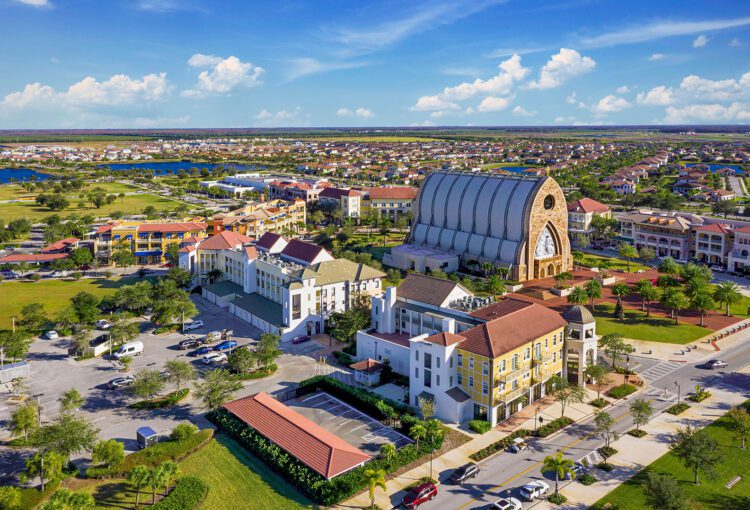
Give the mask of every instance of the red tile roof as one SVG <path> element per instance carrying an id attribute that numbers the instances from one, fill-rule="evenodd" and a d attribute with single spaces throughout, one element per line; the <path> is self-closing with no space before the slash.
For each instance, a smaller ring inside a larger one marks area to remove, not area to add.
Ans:
<path id="1" fill-rule="evenodd" d="M 376 199 L 397 199 L 401 200 L 406 199 L 415 199 L 417 194 L 417 188 L 405 186 L 401 187 L 368 188 L 367 191 L 371 200 Z"/>
<path id="2" fill-rule="evenodd" d="M 81 239 L 74 237 L 63 239 L 55 242 L 45 247 L 40 250 L 41 253 L 47 253 L 59 251 L 63 250 L 74 244 L 78 243 Z"/>
<path id="3" fill-rule="evenodd" d="M 253 239 L 244 235 L 230 231 L 224 230 L 201 242 L 197 247 L 201 250 L 215 250 L 234 249 L 239 246 L 250 243 Z"/>
<path id="4" fill-rule="evenodd" d="M 610 211 L 610 208 L 608 206 L 597 201 L 589 198 L 583 198 L 568 204 L 568 211 L 574 212 L 593 213 L 602 213 Z"/>
<path id="5" fill-rule="evenodd" d="M 731 233 L 731 229 L 728 225 L 716 223 L 717 224 L 713 224 L 698 226 L 693 229 L 697 231 L 709 232 L 713 232 L 717 233 L 726 234 Z"/>
<path id="6" fill-rule="evenodd" d="M 276 242 L 283 238 L 279 235 L 275 233 L 270 232 L 266 232 L 260 237 L 256 243 L 256 246 L 264 249 L 269 250 L 274 246 Z"/>
<path id="7" fill-rule="evenodd" d="M 370 358 L 357 362 L 350 365 L 353 370 L 370 374 L 371 373 L 379 372 L 384 368 L 384 364 L 376 360 Z"/>
<path id="8" fill-rule="evenodd" d="M 261 392 L 228 403 L 224 405 L 227 410 L 250 426 L 262 435 L 292 455 L 325 478 L 329 479 L 355 468 L 370 460 L 371 456 L 367 454 L 265 393 Z"/>
<path id="9" fill-rule="evenodd" d="M 97 234 L 106 233 L 106 232 L 110 232 L 114 226 L 117 226 L 114 224 L 106 224 L 108 225 L 103 225 L 97 228 Z"/>
<path id="10" fill-rule="evenodd" d="M 299 241 L 301 240 L 291 239 L 281 253 L 285 256 L 311 263 L 318 257 L 320 253 L 326 251 L 321 247 L 315 244 Z"/>
<path id="11" fill-rule="evenodd" d="M 320 198 L 335 198 L 337 199 L 343 196 L 352 196 L 354 197 L 363 195 L 361 193 L 355 190 L 351 189 L 342 189 L 336 188 L 330 187 L 332 188 L 327 188 L 321 191 L 319 195 Z"/>
<path id="12" fill-rule="evenodd" d="M 66 253 L 51 253 L 43 254 L 11 254 L 4 257 L 0 258 L 0 263 L 29 262 L 40 262 L 38 263 L 48 262 L 68 257 L 70 255 Z"/>
<path id="13" fill-rule="evenodd" d="M 460 342 L 466 339 L 465 337 L 460 335 L 448 332 L 442 332 L 430 336 L 425 339 L 426 341 L 437 344 L 443 346 L 449 346 Z"/>

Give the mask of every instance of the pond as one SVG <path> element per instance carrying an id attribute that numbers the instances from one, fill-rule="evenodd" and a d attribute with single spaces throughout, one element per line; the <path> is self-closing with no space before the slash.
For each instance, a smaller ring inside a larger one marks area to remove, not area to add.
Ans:
<path id="1" fill-rule="evenodd" d="M 27 168 L 0 168 L 0 184 L 6 184 L 13 180 L 22 182 L 35 180 L 36 181 L 44 181 L 55 177 L 55 176 Z"/>
<path id="2" fill-rule="evenodd" d="M 193 168 L 204 169 L 212 171 L 219 166 L 239 172 L 246 172 L 262 170 L 267 168 L 260 165 L 230 163 L 205 163 L 186 161 L 168 161 L 166 162 L 143 162 L 115 163 L 98 165 L 99 168 L 109 168 L 114 171 L 137 170 L 151 171 L 156 175 L 165 175 L 177 173 L 182 170 L 187 171 Z"/>
<path id="3" fill-rule="evenodd" d="M 704 166 L 708 167 L 712 173 L 716 171 L 721 168 L 729 168 L 735 170 L 738 175 L 740 175 L 744 173 L 740 166 L 735 164 L 717 164 L 695 163 L 684 164 L 687 167 L 700 166 Z"/>

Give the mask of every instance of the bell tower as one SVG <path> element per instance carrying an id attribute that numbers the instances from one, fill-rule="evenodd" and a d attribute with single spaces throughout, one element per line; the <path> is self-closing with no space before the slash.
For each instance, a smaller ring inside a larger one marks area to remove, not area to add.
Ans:
<path id="1" fill-rule="evenodd" d="M 587 382 L 584 373 L 586 367 L 597 362 L 597 348 L 598 338 L 596 334 L 596 322 L 594 316 L 584 305 L 573 305 L 563 313 L 563 317 L 568 323 L 566 329 L 565 352 L 564 366 L 565 374 L 569 382 L 582 385 Z"/>

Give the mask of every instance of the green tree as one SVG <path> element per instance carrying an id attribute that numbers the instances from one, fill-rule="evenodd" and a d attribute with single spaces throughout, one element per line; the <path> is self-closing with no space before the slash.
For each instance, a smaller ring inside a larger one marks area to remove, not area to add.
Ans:
<path id="1" fill-rule="evenodd" d="M 599 343 L 604 349 L 605 354 L 611 359 L 613 368 L 617 368 L 617 361 L 623 356 L 632 353 L 635 349 L 630 345 L 625 343 L 623 336 L 617 333 L 611 333 L 603 336 L 599 341 Z"/>
<path id="2" fill-rule="evenodd" d="M 87 292 L 79 292 L 71 298 L 71 304 L 80 323 L 90 324 L 95 322 L 100 312 L 98 307 L 100 303 L 100 299 L 92 294 Z"/>
<path id="3" fill-rule="evenodd" d="M 149 469 L 148 474 L 146 480 L 146 486 L 151 489 L 152 497 L 151 505 L 155 504 L 155 498 L 157 491 L 161 488 L 165 486 L 165 478 L 164 473 L 161 466 L 154 466 Z"/>
<path id="4" fill-rule="evenodd" d="M 612 440 L 617 440 L 618 434 L 613 429 L 616 422 L 609 413 L 602 411 L 597 411 L 594 418 L 594 427 L 595 433 L 599 434 L 605 442 L 605 449 L 610 449 Z"/>
<path id="5" fill-rule="evenodd" d="M 64 413 L 76 411 L 82 407 L 85 401 L 78 390 L 73 387 L 62 394 L 58 399 L 60 406 L 60 411 Z"/>
<path id="6" fill-rule="evenodd" d="M 93 256 L 91 252 L 88 248 L 83 247 L 75 249 L 71 252 L 69 256 L 69 260 L 74 264 L 74 267 L 79 268 L 85 265 L 90 265 L 93 261 Z"/>
<path id="7" fill-rule="evenodd" d="M 121 287 L 117 290 L 114 296 L 114 302 L 116 306 L 126 310 L 141 313 L 152 304 L 153 285 L 148 281 L 142 281 L 134 284 Z"/>
<path id="8" fill-rule="evenodd" d="M 646 311 L 648 317 L 650 314 L 650 308 L 651 302 L 658 300 L 659 296 L 659 290 L 653 285 L 651 281 L 647 279 L 641 279 L 636 283 L 635 288 L 636 292 L 642 300 L 642 310 Z"/>
<path id="9" fill-rule="evenodd" d="M 730 410 L 725 416 L 725 418 L 728 428 L 735 433 L 735 437 L 741 440 L 741 447 L 744 451 L 746 448 L 746 438 L 750 433 L 750 415 L 744 407 L 737 407 Z"/>
<path id="10" fill-rule="evenodd" d="M 165 362 L 165 368 L 169 375 L 168 380 L 175 385 L 178 390 L 181 389 L 184 383 L 194 380 L 197 375 L 195 368 L 187 361 L 175 359 Z M 241 350 L 247 350 L 245 349 L 235 349 L 235 352 Z"/>
<path id="11" fill-rule="evenodd" d="M 37 303 L 30 303 L 22 308 L 19 321 L 22 326 L 30 331 L 39 331 L 45 324 L 48 320 L 46 316 L 43 304 Z"/>
<path id="12" fill-rule="evenodd" d="M 427 437 L 427 430 L 426 426 L 424 422 L 418 422 L 413 424 L 409 431 L 409 436 L 416 441 L 416 449 L 419 450 L 419 442 Z"/>
<path id="13" fill-rule="evenodd" d="M 381 447 L 380 457 L 388 463 L 392 461 L 395 457 L 397 452 L 396 448 L 394 444 L 389 442 L 385 442 Z"/>
<path id="14" fill-rule="evenodd" d="M 497 296 L 504 293 L 506 290 L 506 285 L 497 275 L 493 275 L 486 279 L 486 285 L 487 291 L 491 294 L 497 299 Z"/>
<path id="15" fill-rule="evenodd" d="M 699 276 L 691 276 L 691 277 L 684 279 L 683 291 L 688 300 L 692 301 L 697 295 L 702 294 L 708 293 L 709 282 L 705 280 Z"/>
<path id="16" fill-rule="evenodd" d="M 133 266 L 136 262 L 136 258 L 130 249 L 126 248 L 122 248 L 115 250 L 112 254 L 112 259 L 116 265 L 124 269 Z"/>
<path id="17" fill-rule="evenodd" d="M 643 261 L 650 261 L 657 257 L 656 256 L 655 250 L 647 246 L 642 246 L 639 250 L 638 258 Z"/>
<path id="18" fill-rule="evenodd" d="M 691 307 L 699 311 L 700 315 L 700 326 L 704 326 L 704 317 L 706 312 L 716 308 L 716 304 L 711 295 L 707 290 L 703 290 L 703 291 L 693 296 L 690 302 Z"/>
<path id="19" fill-rule="evenodd" d="M 233 372 L 241 374 L 249 372 L 253 369 L 256 363 L 256 357 L 255 352 L 245 348 L 237 348 L 230 353 L 228 357 L 227 363 L 229 367 Z"/>
<path id="20" fill-rule="evenodd" d="M 581 403 L 585 400 L 586 394 L 585 389 L 581 386 L 575 384 L 571 384 L 568 380 L 556 375 L 550 378 L 549 382 L 551 389 L 551 394 L 557 399 L 561 406 L 561 418 L 564 418 L 564 415 L 567 405 Z"/>
<path id="21" fill-rule="evenodd" d="M 637 432 L 639 432 L 641 427 L 647 423 L 651 418 L 654 412 L 654 410 L 650 402 L 641 398 L 631 401 L 629 408 L 630 413 Z"/>
<path id="22" fill-rule="evenodd" d="M 697 430 L 688 425 L 687 427 L 679 429 L 670 443 L 670 448 L 675 455 L 682 461 L 685 467 L 693 471 L 695 485 L 699 485 L 699 472 L 703 473 L 709 478 L 713 478 L 715 474 L 715 468 L 721 462 L 722 458 L 718 448 L 718 443 L 704 430 Z"/>
<path id="23" fill-rule="evenodd" d="M 429 439 L 429 444 L 432 448 L 437 449 L 438 444 L 440 444 L 444 438 L 445 430 L 441 422 L 435 418 L 425 420 L 426 438 Z"/>
<path id="24" fill-rule="evenodd" d="M 567 296 L 567 302 L 576 305 L 584 305 L 589 302 L 589 296 L 586 291 L 583 287 L 575 286 Z"/>
<path id="25" fill-rule="evenodd" d="M 145 465 L 135 465 L 128 474 L 128 480 L 135 489 L 136 491 L 136 496 L 135 507 L 139 509 L 139 501 L 141 490 L 148 484 L 149 470 Z"/>
<path id="26" fill-rule="evenodd" d="M 260 338 L 255 348 L 255 355 L 258 362 L 262 369 L 266 369 L 275 362 L 275 361 L 282 353 L 279 347 L 280 338 L 278 335 L 270 333 L 263 333 Z"/>
<path id="27" fill-rule="evenodd" d="M 100 430 L 82 416 L 70 413 L 62 413 L 51 423 L 36 429 L 32 436 L 32 442 L 44 450 L 60 453 L 67 459 L 73 454 L 92 449 Z"/>
<path id="28" fill-rule="evenodd" d="M 38 452 L 26 459 L 25 464 L 26 468 L 25 475 L 30 478 L 39 477 L 42 491 L 43 493 L 46 482 L 56 480 L 61 477 L 66 460 L 65 456 L 59 452 L 49 451 L 43 451 L 42 453 Z"/>
<path id="29" fill-rule="evenodd" d="M 181 323 L 184 327 L 184 323 L 199 313 L 197 308 L 191 299 L 184 292 L 180 291 L 180 294 L 167 301 L 159 301 L 154 306 L 154 315 L 152 319 L 159 325 L 168 325 L 177 322 Z"/>
<path id="30" fill-rule="evenodd" d="M 642 484 L 646 502 L 653 510 L 682 510 L 686 508 L 684 492 L 679 483 L 672 475 L 648 471 L 646 477 Z"/>
<path id="31" fill-rule="evenodd" d="M 205 376 L 204 381 L 196 384 L 195 397 L 203 403 L 204 407 L 210 410 L 215 410 L 231 399 L 237 391 L 241 390 L 243 386 L 242 382 L 235 380 L 227 370 L 223 369 L 209 371 Z"/>
<path id="32" fill-rule="evenodd" d="M 622 299 L 632 293 L 632 289 L 626 284 L 622 283 L 617 283 L 612 286 L 611 292 L 617 299 L 615 310 L 615 315 L 619 318 L 624 318 L 624 313 Z"/>
<path id="33" fill-rule="evenodd" d="M 14 509 L 20 506 L 21 502 L 21 491 L 18 487 L 8 486 L 2 486 L 0 489 L 0 508 L 7 509 Z"/>
<path id="34" fill-rule="evenodd" d="M 222 278 L 223 274 L 223 273 L 222 269 L 215 268 L 208 272 L 206 276 L 208 277 L 210 283 L 213 283 L 217 281 Z"/>
<path id="35" fill-rule="evenodd" d="M 98 441 L 94 446 L 92 452 L 92 462 L 99 464 L 103 464 L 108 467 L 119 466 L 125 459 L 124 444 L 114 439 Z"/>
<path id="36" fill-rule="evenodd" d="M 679 315 L 679 311 L 688 307 L 689 303 L 687 299 L 683 293 L 675 289 L 669 292 L 664 292 L 662 296 L 662 302 L 666 307 L 670 308 L 676 325 L 678 324 Z"/>
<path id="37" fill-rule="evenodd" d="M 56 327 L 61 334 L 69 334 L 72 330 L 73 326 L 77 324 L 78 319 L 74 309 L 70 306 L 64 308 L 56 315 L 55 320 Z"/>
<path id="38" fill-rule="evenodd" d="M 680 265 L 671 257 L 664 257 L 660 262 L 657 269 L 659 273 L 661 273 L 672 276 L 678 276 L 680 272 Z"/>
<path id="39" fill-rule="evenodd" d="M 599 299 L 603 297 L 601 280 L 593 279 L 587 282 L 584 286 L 585 291 L 589 299 L 592 310 L 595 310 L 595 299 Z"/>
<path id="40" fill-rule="evenodd" d="M 611 379 L 609 376 L 609 369 L 605 366 L 597 363 L 593 363 L 586 366 L 584 373 L 585 375 L 593 380 L 597 393 L 597 400 L 601 398 L 600 395 L 602 390 L 611 383 Z"/>
<path id="41" fill-rule="evenodd" d="M 110 337 L 114 345 L 119 345 L 130 341 L 136 338 L 140 332 L 139 323 L 131 321 L 127 318 L 120 314 L 113 316 L 109 330 Z"/>
<path id="42" fill-rule="evenodd" d="M 29 402 L 17 408 L 13 413 L 11 419 L 11 432 L 14 437 L 23 436 L 24 438 L 24 443 L 27 444 L 29 439 L 29 434 L 34 431 L 38 424 L 38 409 L 35 403 Z"/>
<path id="43" fill-rule="evenodd" d="M 156 395 L 163 391 L 165 385 L 165 381 L 161 374 L 155 370 L 145 369 L 139 372 L 135 375 L 134 382 L 131 388 L 134 395 L 140 398 L 152 399 Z"/>
<path id="44" fill-rule="evenodd" d="M 374 510 L 375 502 L 375 492 L 378 487 L 382 489 L 385 493 L 387 490 L 385 476 L 385 471 L 382 469 L 367 469 L 364 473 L 363 478 L 369 488 L 369 495 L 371 502 L 370 508 Z"/>
<path id="45" fill-rule="evenodd" d="M 575 463 L 571 460 L 564 457 L 562 452 L 558 452 L 555 456 L 549 456 L 545 457 L 541 470 L 542 473 L 551 472 L 555 473 L 555 489 L 554 493 L 558 495 L 559 489 L 559 480 L 564 479 L 568 476 L 575 478 L 576 474 L 574 470 Z"/>
<path id="46" fill-rule="evenodd" d="M 366 312 L 362 309 L 350 307 L 349 310 L 342 312 L 334 312 L 329 319 L 329 325 L 332 335 L 339 340 L 347 342 L 351 341 L 359 330 L 363 329 L 369 325 L 370 321 L 369 311 Z"/>
<path id="47" fill-rule="evenodd" d="M 171 486 L 179 473 L 179 468 L 177 464 L 170 460 L 166 460 L 168 461 L 163 462 L 160 467 L 162 472 L 163 482 L 164 483 L 163 487 L 166 489 Z M 167 493 L 165 489 L 164 495 L 166 497 Z"/>
<path id="48" fill-rule="evenodd" d="M 178 266 L 172 266 L 167 272 L 166 278 L 175 283 L 177 287 L 183 289 L 187 289 L 191 284 L 193 280 L 193 274 L 189 271 L 185 269 Z"/>
<path id="49" fill-rule="evenodd" d="M 619 252 L 620 257 L 627 259 L 627 271 L 630 272 L 631 270 L 631 260 L 638 257 L 638 252 L 634 246 L 629 244 L 624 243 L 620 245 Z"/>
<path id="50" fill-rule="evenodd" d="M 714 300 L 719 304 L 725 307 L 726 316 L 729 316 L 729 307 L 742 301 L 742 296 L 736 283 L 729 281 L 722 281 L 715 285 L 713 296 Z"/>

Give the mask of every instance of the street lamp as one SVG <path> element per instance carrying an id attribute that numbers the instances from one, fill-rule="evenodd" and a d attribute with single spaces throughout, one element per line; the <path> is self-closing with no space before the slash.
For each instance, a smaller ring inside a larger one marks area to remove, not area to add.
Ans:
<path id="1" fill-rule="evenodd" d="M 535 421 L 534 419 L 535 425 L 535 432 L 537 431 L 538 413 L 539 413 L 541 409 L 538 405 L 535 409 Z"/>
<path id="2" fill-rule="evenodd" d="M 674 384 L 676 385 L 677 389 L 678 396 L 678 400 L 677 404 L 679 405 L 680 403 L 681 395 L 680 385 L 678 381 L 675 381 Z"/>
<path id="3" fill-rule="evenodd" d="M 434 448 L 431 449 L 430 464 L 430 479 L 432 479 L 433 471 L 433 467 L 432 461 L 433 463 L 433 458 L 435 450 Z"/>

